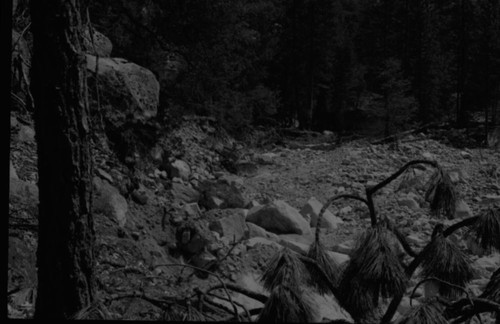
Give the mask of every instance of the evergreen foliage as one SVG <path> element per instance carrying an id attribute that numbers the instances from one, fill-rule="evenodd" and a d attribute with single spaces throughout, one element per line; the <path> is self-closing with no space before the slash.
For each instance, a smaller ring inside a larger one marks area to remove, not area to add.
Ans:
<path id="1" fill-rule="evenodd" d="M 492 253 L 492 249 L 500 250 L 500 208 L 492 208 L 485 211 L 479 216 L 478 221 L 473 224 L 468 232 L 468 235 L 471 235 L 475 241 L 479 244 L 482 249 Z"/>
<path id="2" fill-rule="evenodd" d="M 162 82 L 161 115 L 169 119 L 173 112 L 211 115 L 223 122 L 226 128 L 236 131 L 242 126 L 261 123 L 272 117 L 284 126 L 297 125 L 305 129 L 364 130 L 374 124 L 377 131 L 391 134 L 420 123 L 447 120 L 467 122 L 471 112 L 482 111 L 490 123 L 499 123 L 496 106 L 500 97 L 500 4 L 494 0 L 475 1 L 467 0 L 370 1 L 366 0 L 262 0 L 162 1 L 116 0 L 104 2 L 90 1 L 92 19 L 98 29 L 110 37 L 114 45 L 114 55 L 126 57 L 147 67 L 162 61 L 167 65 L 180 61 L 182 66 L 169 81 Z"/>
<path id="3" fill-rule="evenodd" d="M 378 305 L 380 297 L 387 298 L 403 292 L 406 288 L 407 278 L 402 265 L 398 259 L 396 253 L 390 239 L 390 232 L 382 226 L 378 226 L 368 229 L 359 239 L 356 250 L 353 253 L 341 280 L 339 289 L 342 296 L 340 302 L 346 309 L 367 311 Z"/>
<path id="4" fill-rule="evenodd" d="M 399 323 L 402 324 L 446 324 L 450 322 L 443 316 L 443 305 L 439 304 L 435 298 L 431 298 L 430 300 L 426 300 L 421 304 L 409 310 L 409 311 L 403 318 Z"/>
<path id="5" fill-rule="evenodd" d="M 437 217 L 443 215 L 450 219 L 454 218 L 456 202 L 457 200 L 457 194 L 449 176 L 445 171 L 440 168 L 438 168 L 434 174 L 430 178 L 427 191 L 425 195 L 425 198 L 430 204 L 431 209 Z"/>
<path id="6" fill-rule="evenodd" d="M 336 285 L 339 279 L 341 272 L 339 265 L 328 255 L 326 249 L 320 240 L 316 240 L 316 241 L 312 243 L 309 249 L 307 256 L 312 259 L 315 260 L 320 268 L 323 269 L 327 277 L 331 284 Z M 311 280 L 310 281 L 310 285 L 314 287 L 322 294 L 327 294 L 331 292 L 329 285 L 322 280 L 323 276 L 316 273 L 318 269 L 309 267 L 309 271 Z"/>
<path id="7" fill-rule="evenodd" d="M 462 287 L 473 278 L 474 271 L 471 266 L 471 263 L 467 255 L 449 239 L 444 236 L 441 229 L 438 228 L 433 235 L 433 239 L 425 248 L 423 253 L 424 257 L 421 265 L 422 269 L 421 275 L 423 278 L 430 277 L 434 277 Z M 440 285 L 439 293 L 445 296 L 457 296 L 463 292 L 445 285 Z"/>

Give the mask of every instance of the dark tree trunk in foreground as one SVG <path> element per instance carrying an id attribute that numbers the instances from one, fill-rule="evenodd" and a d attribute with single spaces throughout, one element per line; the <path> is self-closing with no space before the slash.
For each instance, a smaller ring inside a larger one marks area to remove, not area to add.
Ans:
<path id="1" fill-rule="evenodd" d="M 93 221 L 91 213 L 91 183 L 90 179 L 92 166 L 89 141 L 89 116 L 86 92 L 85 56 L 82 51 L 83 37 L 83 26 L 80 12 L 84 12 L 79 0 L 31 0 L 32 27 L 34 40 L 34 49 L 32 87 L 35 103 L 35 123 L 38 148 L 38 161 L 40 202 L 39 209 L 39 238 L 37 255 L 38 275 L 38 290 L 35 318 L 68 318 L 93 301 L 94 284 L 93 267 L 94 254 L 93 250 L 94 236 Z"/>

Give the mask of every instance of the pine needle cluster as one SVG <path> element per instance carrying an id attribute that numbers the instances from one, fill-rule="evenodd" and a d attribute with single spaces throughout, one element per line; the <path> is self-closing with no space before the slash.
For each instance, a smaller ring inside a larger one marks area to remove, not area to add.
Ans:
<path id="1" fill-rule="evenodd" d="M 408 313 L 404 315 L 403 319 L 398 324 L 447 324 L 449 323 L 443 315 L 443 306 L 437 302 L 436 298 L 432 298 L 425 301 L 421 304 L 417 306 L 412 308 Z"/>
<path id="2" fill-rule="evenodd" d="M 324 279 L 329 280 L 331 284 L 336 285 L 339 280 L 341 271 L 338 265 L 334 259 L 329 256 L 324 246 L 320 240 L 316 240 L 310 247 L 307 256 L 308 257 L 316 261 L 318 266 L 322 269 L 327 278 L 326 278 L 321 274 L 317 273 L 318 271 L 316 267 L 308 267 L 308 269 L 310 276 L 309 284 L 317 290 L 321 294 L 326 294 L 331 293 L 331 291 L 329 283 L 324 282 Z"/>
<path id="3" fill-rule="evenodd" d="M 267 323 L 299 322 L 310 322 L 314 317 L 314 306 L 311 301 L 311 298 L 303 291 L 297 290 L 285 285 L 279 285 L 272 290 L 269 298 L 265 304 L 263 309 L 259 315 L 258 322 Z"/>
<path id="4" fill-rule="evenodd" d="M 443 215 L 449 219 L 453 219 L 455 214 L 455 207 L 457 199 L 457 193 L 449 175 L 442 169 L 439 167 L 429 180 L 428 185 L 428 189 L 425 195 L 426 201 L 430 202 L 431 209 L 435 215 L 439 217 Z"/>
<path id="5" fill-rule="evenodd" d="M 500 208 L 491 208 L 482 213 L 478 218 L 478 219 L 471 227 L 467 234 L 473 237 L 476 242 L 482 249 L 491 253 L 493 248 L 500 252 Z"/>
<path id="6" fill-rule="evenodd" d="M 467 255 L 457 246 L 450 240 L 443 235 L 442 228 L 435 233 L 432 240 L 426 247 L 423 252 L 423 259 L 421 264 L 422 270 L 421 275 L 423 278 L 434 277 L 462 287 L 473 278 L 474 271 L 470 264 L 471 263 Z M 454 297 L 462 293 L 462 291 L 445 285 L 441 285 L 439 291 L 441 295 L 449 297 Z"/>
<path id="7" fill-rule="evenodd" d="M 488 283 L 480 297 L 483 298 L 488 299 L 500 304 L 500 268 L 498 268 L 492 275 L 489 282 Z"/>
<path id="8" fill-rule="evenodd" d="M 308 271 L 305 265 L 303 264 L 298 255 L 286 248 L 282 248 L 280 252 L 271 259 L 268 266 L 261 279 L 263 283 L 264 288 L 271 292 L 270 296 L 259 316 L 258 322 L 270 322 L 274 323 L 283 322 L 310 322 L 314 317 L 315 311 L 309 294 L 301 288 L 301 284 L 309 281 Z"/>
<path id="9" fill-rule="evenodd" d="M 366 313 L 378 305 L 378 301 L 380 297 L 387 298 L 404 292 L 408 278 L 405 273 L 404 269 L 397 257 L 394 245 L 391 243 L 390 232 L 383 226 L 377 225 L 376 227 L 368 229 L 359 239 L 357 247 L 344 271 L 339 287 L 341 298 L 339 301 L 343 307 L 350 311 Z"/>
<path id="10" fill-rule="evenodd" d="M 304 282 L 307 271 L 304 265 L 296 254 L 287 248 L 282 248 L 269 262 L 265 272 L 263 274 L 261 280 L 265 289 L 272 291 L 277 287 L 281 285 L 286 285 L 294 289 L 298 289 L 303 281 Z"/>

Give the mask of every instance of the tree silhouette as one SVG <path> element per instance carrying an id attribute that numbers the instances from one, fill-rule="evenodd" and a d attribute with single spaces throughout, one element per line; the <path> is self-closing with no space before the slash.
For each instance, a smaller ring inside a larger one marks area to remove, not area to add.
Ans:
<path id="1" fill-rule="evenodd" d="M 37 256 L 38 276 L 38 289 L 35 314 L 36 318 L 52 318 L 67 319 L 92 302 L 94 291 L 93 261 L 94 257 L 93 246 L 94 238 L 93 219 L 91 213 L 91 173 L 92 163 L 90 151 L 89 117 L 86 88 L 85 56 L 82 51 L 83 35 L 83 23 L 80 13 L 83 9 L 83 2 L 76 0 L 48 0 L 46 1 L 31 1 L 31 6 L 34 47 L 32 86 L 35 103 L 35 112 L 34 116 L 38 148 L 39 200 L 39 236 Z"/>

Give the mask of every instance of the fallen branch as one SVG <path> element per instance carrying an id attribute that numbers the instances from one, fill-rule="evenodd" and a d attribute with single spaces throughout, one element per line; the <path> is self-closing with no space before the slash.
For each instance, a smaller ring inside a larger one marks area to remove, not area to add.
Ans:
<path id="1" fill-rule="evenodd" d="M 207 273 L 216 277 L 221 283 L 224 288 L 225 291 L 231 304 L 232 304 L 235 315 L 238 319 L 239 322 L 239 317 L 237 309 L 227 289 L 226 285 L 218 275 L 210 271 L 194 266 L 186 264 L 160 264 L 153 267 L 156 268 L 164 266 L 168 267 L 170 266 L 187 267 L 191 268 Z"/>
<path id="2" fill-rule="evenodd" d="M 369 206 L 369 202 L 365 199 L 359 196 L 352 194 L 340 194 L 334 196 L 327 200 L 327 201 L 323 206 L 320 211 L 318 215 L 318 218 L 316 226 L 315 239 L 317 242 L 319 239 L 320 230 L 321 226 L 321 222 L 323 217 L 323 215 L 328 207 L 335 201 L 339 199 L 351 199 L 360 201 Z"/>
<path id="3" fill-rule="evenodd" d="M 447 318 L 455 318 L 459 316 L 459 318 L 453 321 L 453 323 L 459 323 L 465 321 L 473 316 L 481 313 L 490 312 L 500 314 L 500 304 L 490 300 L 482 298 L 471 298 L 471 300 L 463 299 L 453 303 L 446 309 L 445 313 Z"/>
<path id="4" fill-rule="evenodd" d="M 430 128 L 440 128 L 448 125 L 445 123 L 437 124 L 439 123 L 430 123 L 417 128 L 397 133 L 377 140 L 371 142 L 370 144 L 374 145 L 383 144 L 389 142 L 407 135 L 413 134 L 419 132 L 421 132 Z"/>
<path id="5" fill-rule="evenodd" d="M 412 302 L 413 296 L 419 286 L 424 283 L 428 281 L 437 281 L 441 283 L 462 291 L 467 297 L 467 301 L 468 299 L 472 306 L 473 305 L 472 300 L 470 296 L 468 291 L 464 288 L 460 286 L 451 283 L 436 277 L 428 277 L 418 282 L 412 291 L 411 295 L 410 296 L 410 306 L 412 306 Z"/>
<path id="6" fill-rule="evenodd" d="M 144 300 L 162 309 L 166 307 L 165 306 L 173 304 L 178 304 L 185 307 L 185 300 L 174 297 L 166 296 L 165 299 L 159 299 L 148 296 L 146 294 L 137 292 L 127 293 L 113 296 L 105 298 L 107 302 L 117 300 L 128 298 L 136 298 Z"/>
<path id="7" fill-rule="evenodd" d="M 211 271 L 215 270 L 218 266 L 223 261 L 229 256 L 236 246 L 242 242 L 244 238 L 241 238 L 237 243 L 236 241 L 236 237 L 234 234 L 233 240 L 231 248 L 228 251 L 223 257 L 216 259 L 218 260 L 211 261 L 207 264 L 203 266 L 203 269 Z M 195 273 L 191 273 L 188 277 L 187 279 L 188 279 Z M 181 273 L 182 275 L 182 270 Z"/>
<path id="8" fill-rule="evenodd" d="M 262 310 L 262 308 L 256 308 L 248 311 L 249 315 L 252 316 L 260 314 L 260 313 Z M 233 316 L 234 317 L 229 317 L 222 320 L 222 322 L 231 322 L 235 321 L 236 318 Z M 243 315 L 242 313 L 241 315 Z"/>
<path id="9" fill-rule="evenodd" d="M 255 292 L 249 290 L 239 286 L 233 284 L 227 283 L 226 284 L 226 288 L 233 291 L 240 293 L 248 297 L 256 300 L 260 302 L 264 303 L 267 301 L 268 297 L 265 295 Z M 224 288 L 222 285 L 217 285 L 208 289 L 205 293 L 209 293 L 214 290 Z"/>
<path id="10" fill-rule="evenodd" d="M 242 304 L 236 301 L 234 301 L 235 305 L 239 306 L 240 307 L 244 310 L 246 315 L 247 315 L 248 320 L 251 321 L 251 317 L 249 313 L 247 308 Z M 211 293 L 206 293 L 210 296 L 218 298 L 222 300 L 229 301 L 228 298 L 221 296 L 219 296 L 215 294 L 210 292 Z"/>

